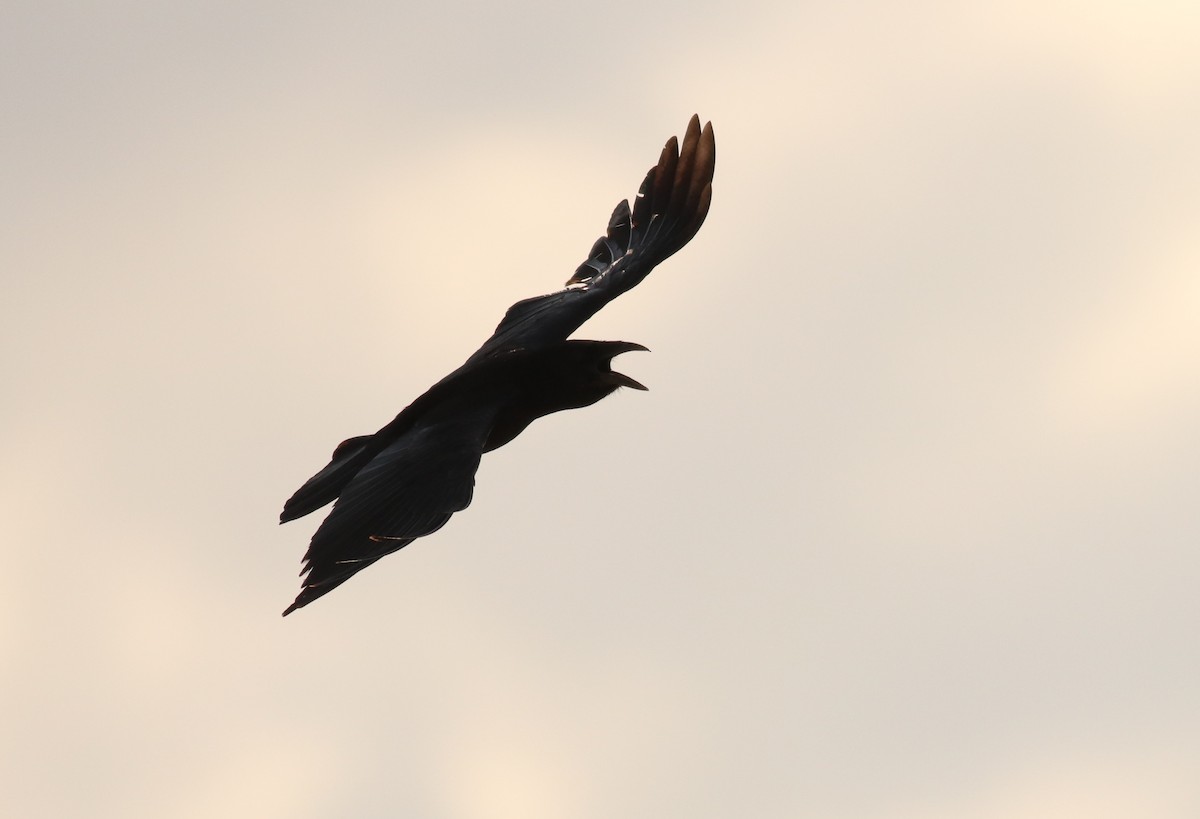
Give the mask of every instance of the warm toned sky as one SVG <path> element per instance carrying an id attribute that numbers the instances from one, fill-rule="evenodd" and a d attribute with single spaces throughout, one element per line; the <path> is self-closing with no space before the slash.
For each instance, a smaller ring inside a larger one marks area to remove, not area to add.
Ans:
<path id="1" fill-rule="evenodd" d="M 560 819 L 1193 819 L 1200 814 L 1200 9 L 1192 2 L 768 3 L 211 3 L 17 2 L 0 11 L 0 511 L 4 517 L 0 582 L 0 816 L 108 819 Z M 693 110 L 715 123 L 719 155 L 713 211 L 696 241 L 584 328 L 583 337 L 637 340 L 655 352 L 628 356 L 621 368 L 651 387 L 545 420 L 483 462 L 474 505 L 445 527 L 284 621 L 314 517 L 278 528 L 280 504 L 346 436 L 372 431 L 473 351 L 513 301 L 558 287 Z"/>

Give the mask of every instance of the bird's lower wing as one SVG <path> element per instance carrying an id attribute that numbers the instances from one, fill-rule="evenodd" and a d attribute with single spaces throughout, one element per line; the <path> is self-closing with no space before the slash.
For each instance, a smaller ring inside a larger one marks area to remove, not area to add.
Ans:
<path id="1" fill-rule="evenodd" d="M 304 588 L 284 615 L 320 597 L 382 557 L 442 527 L 454 513 L 467 507 L 471 502 L 475 475 L 495 414 L 494 407 L 478 407 L 451 417 L 414 427 L 368 462 L 344 488 L 330 513 L 314 535 L 304 559 Z"/>
<path id="2" fill-rule="evenodd" d="M 701 128 L 698 116 L 692 116 L 681 146 L 674 136 L 665 144 L 657 164 L 647 173 L 632 207 L 624 200 L 614 209 L 605 235 L 596 241 L 589 255 L 561 291 L 520 301 L 509 309 L 491 337 L 468 359 L 468 363 L 516 348 L 533 349 L 564 340 L 607 303 L 638 284 L 658 264 L 690 242 L 703 223 L 710 207 L 715 160 L 715 137 L 710 123 Z"/>

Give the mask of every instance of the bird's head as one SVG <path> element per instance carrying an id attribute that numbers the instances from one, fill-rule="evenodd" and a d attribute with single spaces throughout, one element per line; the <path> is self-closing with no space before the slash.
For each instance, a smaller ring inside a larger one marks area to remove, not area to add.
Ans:
<path id="1" fill-rule="evenodd" d="M 632 351 L 647 351 L 646 347 L 636 343 L 613 341 L 570 340 L 541 350 L 514 353 L 511 363 L 517 366 L 513 371 L 524 392 L 516 405 L 521 409 L 513 411 L 523 419 L 522 427 L 533 419 L 552 412 L 588 406 L 615 392 L 620 387 L 647 390 L 645 386 L 628 376 L 612 370 L 612 360 L 615 356 Z"/>

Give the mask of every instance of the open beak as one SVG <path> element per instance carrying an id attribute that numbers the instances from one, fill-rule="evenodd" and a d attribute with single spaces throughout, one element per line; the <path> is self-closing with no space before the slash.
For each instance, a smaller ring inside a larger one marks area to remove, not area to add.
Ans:
<path id="1" fill-rule="evenodd" d="M 623 386 L 643 391 L 648 391 L 648 388 L 634 379 L 622 373 L 611 371 L 612 378 L 619 386 Z M 612 346 L 617 348 L 613 356 L 632 351 L 649 351 L 647 347 L 633 342 L 612 342 Z"/>

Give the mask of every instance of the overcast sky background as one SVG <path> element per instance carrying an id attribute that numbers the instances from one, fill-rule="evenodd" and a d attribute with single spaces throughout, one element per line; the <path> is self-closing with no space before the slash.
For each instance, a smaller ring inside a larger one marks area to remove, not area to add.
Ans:
<path id="1" fill-rule="evenodd" d="M 0 813 L 5 816 L 502 819 L 864 819 L 1195 818 L 1200 811 L 1200 13 L 1192 2 L 768 3 L 158 3 L 15 2 L 0 11 L 0 513 L 4 518 L 0 580 Z M 622 369 L 651 387 L 543 420 L 482 463 L 474 505 L 446 526 L 284 621 L 314 517 L 277 527 L 280 505 L 344 437 L 373 431 L 478 347 L 513 301 L 557 288 L 693 111 L 715 123 L 719 155 L 712 212 L 697 240 L 583 328 L 581 337 L 638 341 L 654 351 L 622 358 Z"/>

